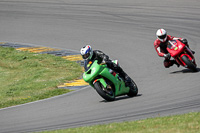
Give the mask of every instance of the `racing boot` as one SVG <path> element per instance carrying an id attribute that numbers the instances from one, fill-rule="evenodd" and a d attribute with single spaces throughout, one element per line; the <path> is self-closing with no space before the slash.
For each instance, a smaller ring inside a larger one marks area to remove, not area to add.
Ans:
<path id="1" fill-rule="evenodd" d="M 194 55 L 195 53 L 195 51 L 191 50 Z"/>
<path id="2" fill-rule="evenodd" d="M 195 50 L 194 52 L 189 46 L 187 42 L 183 44 L 186 44 L 189 49 L 191 50 L 192 54 L 195 54 Z"/>
<path id="3" fill-rule="evenodd" d="M 188 45 L 188 47 L 191 51 L 194 56 L 195 52 L 196 51 L 191 50 L 189 47 Z"/>
<path id="4" fill-rule="evenodd" d="M 131 83 L 131 78 L 124 72 L 122 68 L 114 63 L 111 63 L 107 65 L 110 65 L 110 69 L 111 68 L 115 71 L 119 73 L 119 75 L 123 80 L 125 82 L 125 86 L 128 87 Z"/>
<path id="5" fill-rule="evenodd" d="M 180 40 L 180 41 L 186 45 L 191 51 L 194 55 L 195 53 L 195 51 L 191 50 L 188 43 L 187 39 L 183 38 Z"/>
<path id="6" fill-rule="evenodd" d="M 126 87 L 131 86 L 131 78 L 127 75 L 125 78 L 125 85 Z"/>
<path id="7" fill-rule="evenodd" d="M 123 70 L 120 74 L 120 78 L 121 76 L 125 83 L 126 88 L 127 87 L 131 85 L 131 79 Z"/>

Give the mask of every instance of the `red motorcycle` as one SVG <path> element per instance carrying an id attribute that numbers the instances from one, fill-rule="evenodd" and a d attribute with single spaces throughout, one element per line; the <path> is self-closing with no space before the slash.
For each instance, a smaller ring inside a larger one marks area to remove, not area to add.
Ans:
<path id="1" fill-rule="evenodd" d="M 179 40 L 170 40 L 172 41 L 168 41 L 167 49 L 171 56 L 172 57 L 176 60 L 176 62 L 184 67 L 185 67 L 192 70 L 192 71 L 197 72 L 197 67 L 194 56 L 191 50 L 183 43 Z"/>

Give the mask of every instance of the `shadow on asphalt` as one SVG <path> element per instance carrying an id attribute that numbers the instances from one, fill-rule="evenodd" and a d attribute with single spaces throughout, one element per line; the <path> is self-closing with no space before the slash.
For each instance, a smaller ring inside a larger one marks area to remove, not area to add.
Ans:
<path id="1" fill-rule="evenodd" d="M 183 73 L 195 73 L 200 72 L 200 68 L 198 68 L 196 69 L 199 71 L 195 72 L 189 69 L 185 69 L 178 71 L 171 72 L 170 74 L 174 74 Z"/>
<path id="2" fill-rule="evenodd" d="M 109 101 L 103 100 L 99 102 L 101 102 L 108 103 L 117 101 L 126 99 L 139 97 L 143 95 L 141 94 L 136 95 L 138 96 L 131 97 L 127 96 L 123 95 L 125 96 L 116 97 L 114 101 Z"/>

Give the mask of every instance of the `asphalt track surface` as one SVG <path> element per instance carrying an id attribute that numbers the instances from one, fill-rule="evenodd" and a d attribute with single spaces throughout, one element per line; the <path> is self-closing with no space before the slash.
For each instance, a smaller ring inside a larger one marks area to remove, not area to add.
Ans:
<path id="1" fill-rule="evenodd" d="M 90 87 L 83 88 L 75 92 L 36 102 L 0 110 L 0 133 L 27 132 L 65 128 L 69 128 L 90 125 L 114 122 L 128 121 L 168 115 L 178 114 L 196 111 L 200 111 L 200 72 L 194 73 L 182 67 L 178 67 L 174 66 L 166 70 L 163 65 L 163 58 L 159 58 L 156 53 L 153 46 L 156 30 L 161 27 L 165 28 L 169 34 L 179 37 L 183 37 L 188 39 L 191 49 L 196 51 L 195 56 L 199 67 L 200 65 L 200 47 L 199 43 L 200 23 L 200 2 L 197 0 L 167 0 L 163 1 L 157 0 L 102 0 L 100 1 L 88 0 L 52 0 L 0 0 L 0 41 L 41 45 L 49 47 L 56 47 L 66 49 L 78 50 L 86 44 L 91 44 L 94 49 L 100 49 L 110 56 L 110 58 L 119 60 L 121 65 L 128 74 L 132 77 L 139 87 L 139 93 L 137 97 L 129 98 L 125 96 L 117 99 L 113 102 L 106 102 Z"/>

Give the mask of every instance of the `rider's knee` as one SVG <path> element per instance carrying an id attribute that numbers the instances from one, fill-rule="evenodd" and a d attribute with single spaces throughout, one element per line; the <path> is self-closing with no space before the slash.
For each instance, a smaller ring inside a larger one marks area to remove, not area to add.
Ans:
<path id="1" fill-rule="evenodd" d="M 164 64 L 165 68 L 168 68 L 173 65 L 170 61 L 166 60 L 165 59 Z"/>

